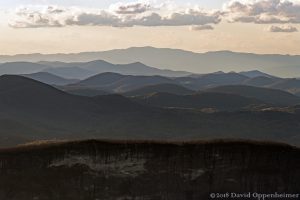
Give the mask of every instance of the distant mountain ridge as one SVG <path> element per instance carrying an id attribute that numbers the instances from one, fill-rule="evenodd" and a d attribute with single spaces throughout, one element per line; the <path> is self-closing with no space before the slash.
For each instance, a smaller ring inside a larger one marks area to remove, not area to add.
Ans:
<path id="1" fill-rule="evenodd" d="M 41 64 L 29 62 L 9 62 L 7 63 L 0 63 L 0 75 L 11 74 L 25 74 L 36 73 L 41 71 L 44 70 L 49 67 L 50 66 L 48 66 Z"/>
<path id="2" fill-rule="evenodd" d="M 264 73 L 258 70 L 252 70 L 248 71 L 245 71 L 239 72 L 239 74 L 244 75 L 250 78 L 260 77 L 275 78 L 276 78 L 276 77 L 269 75 L 271 74 Z"/>
<path id="3" fill-rule="evenodd" d="M 194 91 L 229 85 L 242 85 L 282 90 L 300 96 L 300 80 L 298 79 L 275 77 L 259 71 L 246 71 L 237 73 L 233 72 L 226 73 L 224 72 L 218 72 L 207 74 L 192 74 L 187 76 L 175 77 L 170 77 L 158 75 L 128 75 L 112 72 L 97 73 L 78 67 L 72 67 L 72 65 L 67 67 L 60 67 L 66 63 L 55 62 L 56 67 L 51 68 L 47 68 L 41 72 L 37 72 L 32 74 L 20 74 L 47 84 L 60 86 L 63 90 L 73 92 L 82 95 L 94 96 L 95 94 L 116 93 L 126 93 L 135 90 L 143 89 L 143 87 L 153 86 L 163 84 L 171 84 L 174 88 L 176 84 L 177 89 L 159 87 L 150 89 L 148 87 L 143 93 L 141 90 L 136 93 L 141 93 L 145 94 L 146 90 L 156 92 L 170 92 L 166 90 L 174 90 L 176 95 L 176 90 L 181 90 L 177 87 L 184 87 L 185 89 Z M 95 67 L 99 69 L 105 70 L 100 66 L 91 65 L 91 69 Z M 81 80 L 68 77 L 87 77 Z M 43 62 L 43 68 L 46 62 Z"/>
<path id="4" fill-rule="evenodd" d="M 124 64 L 138 62 L 144 63 L 145 65 L 154 66 L 161 69 L 184 70 L 196 73 L 209 73 L 221 70 L 229 72 L 230 71 L 236 71 L 261 70 L 271 74 L 283 77 L 300 77 L 300 69 L 299 65 L 300 61 L 300 56 L 298 55 L 261 54 L 233 52 L 229 51 L 219 51 L 202 53 L 198 53 L 177 49 L 146 47 L 134 47 L 126 49 L 117 49 L 108 51 L 96 52 L 88 52 L 68 54 L 51 54 L 47 55 L 39 54 L 20 55 L 12 56 L 0 56 L 0 62 L 30 61 L 28 62 L 51 61 L 74 62 L 87 62 L 95 60 L 105 60 L 112 63 L 119 64 Z"/>
<path id="5" fill-rule="evenodd" d="M 160 69 L 148 66 L 144 64 L 139 62 L 135 62 L 127 64 L 114 64 L 101 60 L 96 60 L 88 62 L 73 62 L 69 63 L 57 62 L 40 62 L 36 63 L 28 62 L 11 62 L 0 64 L 0 75 L 9 74 L 13 74 L 17 75 L 24 74 L 28 74 L 40 72 L 47 72 L 52 74 L 58 76 L 69 79 L 85 79 L 94 75 L 107 72 L 118 73 L 126 75 L 145 75 L 150 76 L 157 75 L 169 77 L 175 77 L 186 76 L 191 74 L 190 72 L 169 70 Z"/>

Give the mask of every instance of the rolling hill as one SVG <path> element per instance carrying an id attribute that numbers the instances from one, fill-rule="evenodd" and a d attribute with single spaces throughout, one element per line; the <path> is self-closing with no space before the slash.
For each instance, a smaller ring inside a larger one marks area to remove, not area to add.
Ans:
<path id="1" fill-rule="evenodd" d="M 277 89 L 289 91 L 293 93 L 299 91 L 300 89 L 300 80 L 296 79 L 281 79 L 281 80 L 276 82 L 269 85 L 268 87 Z"/>
<path id="2" fill-rule="evenodd" d="M 201 89 L 214 87 L 222 85 L 238 85 L 249 79 L 248 77 L 234 72 L 229 72 L 231 73 L 215 73 L 207 74 L 197 77 L 183 77 L 175 78 L 175 80 L 179 83 L 184 86 L 195 90 L 199 90 Z"/>
<path id="3" fill-rule="evenodd" d="M 93 97 L 101 95 L 106 95 L 110 94 L 109 92 L 102 90 L 89 88 L 83 87 L 78 87 L 74 86 L 70 85 L 72 86 L 65 86 L 57 87 L 57 88 L 66 92 L 70 94 L 78 95 L 80 96 L 84 96 Z"/>
<path id="4" fill-rule="evenodd" d="M 150 94 L 155 93 L 168 93 L 180 95 L 186 95 L 191 94 L 196 92 L 179 85 L 175 84 L 154 84 L 156 85 L 151 85 L 139 88 L 135 90 L 132 90 L 123 94 L 123 95 L 128 96 L 141 96 Z"/>
<path id="5" fill-rule="evenodd" d="M 81 68 L 89 70 L 98 73 L 96 74 L 108 72 L 117 73 L 125 75 L 139 75 L 150 76 L 159 75 L 163 76 L 172 77 L 185 76 L 191 74 L 190 72 L 177 71 L 167 70 L 160 69 L 148 66 L 140 62 L 135 62 L 127 64 L 113 64 L 106 62 L 102 60 L 95 60 L 97 61 L 93 61 L 85 63 L 80 63 L 79 65 Z M 70 63 L 74 65 L 78 65 L 78 63 Z"/>
<path id="6" fill-rule="evenodd" d="M 57 62 L 40 62 L 49 66 L 52 66 L 51 70 L 57 70 L 51 72 L 64 77 L 67 75 L 72 78 L 76 78 L 83 79 L 87 78 L 87 74 L 89 76 L 107 72 L 117 73 L 125 75 L 137 75 L 150 76 L 159 75 L 169 77 L 175 77 L 186 76 L 191 74 L 190 72 L 178 71 L 160 69 L 148 66 L 144 64 L 139 62 L 135 62 L 127 64 L 114 64 L 101 60 L 96 60 L 88 62 L 73 62 L 69 63 Z M 68 74 L 64 73 L 64 70 L 68 69 L 68 67 L 70 71 Z"/>
<path id="7" fill-rule="evenodd" d="M 162 89 L 156 88 L 151 88 L 152 86 L 164 84 L 178 85 L 175 87 L 183 87 L 189 90 L 202 90 L 220 86 L 237 85 L 260 87 L 268 89 L 277 89 L 294 94 L 300 93 L 300 80 L 296 79 L 285 79 L 266 75 L 250 78 L 239 73 L 232 72 L 228 73 L 220 72 L 208 74 L 196 75 L 197 74 L 183 77 L 174 77 L 150 76 L 125 75 L 109 72 L 101 73 L 83 80 L 73 85 L 69 85 L 67 88 L 75 88 L 80 89 L 80 93 L 85 93 L 84 90 L 89 90 L 88 94 L 93 95 L 93 90 L 95 90 L 95 94 L 97 94 L 97 89 L 111 93 L 126 93 L 136 89 L 138 93 L 142 91 L 142 94 L 153 92 L 170 92 L 166 90 L 174 91 L 177 89 L 168 88 Z M 144 87 L 151 87 L 149 88 L 145 88 L 146 91 L 143 93 Z M 262 73 L 256 71 L 255 73 L 260 74 Z"/>
<path id="8" fill-rule="evenodd" d="M 257 76 L 259 77 L 254 77 L 246 80 L 242 83 L 245 85 L 253 86 L 258 87 L 269 87 L 267 86 L 274 84 L 272 83 L 276 83 L 282 79 L 276 78 L 274 78 L 262 76 Z"/>
<path id="9" fill-rule="evenodd" d="M 235 85 L 232 85 L 228 86 L 222 86 L 206 90 L 206 91 L 222 93 L 230 94 L 234 94 L 243 96 L 257 99 L 265 102 L 270 104 L 277 105 L 286 106 L 299 104 L 300 102 L 300 98 L 290 93 L 284 91 L 273 89 L 264 88 L 249 86 Z"/>
<path id="10" fill-rule="evenodd" d="M 37 63 L 31 62 L 16 62 L 6 63 L 0 64 L 0 75 L 9 74 L 30 74 L 40 72 L 47 72 L 64 78 L 71 79 L 85 79 L 91 76 L 107 72 L 117 73 L 127 75 L 137 75 L 150 76 L 159 75 L 169 77 L 175 77 L 186 76 L 191 74 L 190 72 L 159 69 L 142 64 L 144 63 L 137 62 L 126 64 L 114 64 L 101 60 L 96 60 L 88 62 L 74 62 L 66 63 L 57 61 L 53 62 L 41 61 Z"/>
<path id="11" fill-rule="evenodd" d="M 66 93 L 51 86 L 25 77 L 13 75 L 4 75 L 0 77 L 0 103 L 2 110 L 6 110 L 15 111 L 19 113 L 30 110 L 29 115 L 34 114 L 42 114 L 43 116 L 52 115 L 58 117 L 67 117 L 71 119 L 77 115 L 81 118 L 80 115 L 86 113 L 96 112 L 116 111 L 117 104 L 112 103 L 115 101 L 107 101 L 106 104 L 102 103 L 98 105 L 99 97 L 94 98 L 82 97 Z M 112 98 L 129 100 L 127 98 L 117 95 L 111 95 Z M 125 108 L 131 104 L 136 104 L 130 101 L 126 101 L 129 103 Z M 107 97 L 103 97 L 105 100 Z M 130 112 L 134 110 L 130 110 Z"/>
<path id="12" fill-rule="evenodd" d="M 262 77 L 273 78 L 277 78 L 269 74 L 262 72 L 258 70 L 249 70 L 251 71 L 247 71 L 239 72 L 239 74 L 246 76 L 250 78 Z"/>
<path id="13" fill-rule="evenodd" d="M 113 91 L 119 93 L 121 93 L 140 88 L 146 86 L 165 83 L 176 83 L 173 80 L 165 77 L 159 76 L 143 76 L 121 75 L 121 74 L 106 72 L 108 73 L 104 73 L 96 75 L 79 82 L 79 83 L 75 84 L 79 86 L 84 86 L 86 87 L 102 89 L 108 91 Z"/>
<path id="14" fill-rule="evenodd" d="M 85 139 L 89 138 L 132 139 L 182 140 L 195 139 L 234 138 L 267 140 L 287 142 L 291 144 L 300 145 L 300 121 L 299 112 L 255 111 L 219 112 L 211 113 L 201 112 L 197 110 L 173 109 L 158 108 L 146 106 L 119 95 L 108 95 L 93 97 L 86 97 L 68 94 L 53 87 L 48 85 L 25 77 L 12 75 L 0 76 L 0 147 L 15 145 L 36 140 L 49 139 Z"/>
<path id="15" fill-rule="evenodd" d="M 238 111 L 249 108 L 255 105 L 255 106 L 264 105 L 265 103 L 259 100 L 253 98 L 249 98 L 233 94 L 217 93 L 208 92 L 204 93 L 201 93 L 189 95 L 179 95 L 167 93 L 156 93 L 144 96 L 140 96 L 133 98 L 137 101 L 147 105 L 155 106 L 160 107 L 175 108 L 198 109 L 211 109 L 217 111 Z"/>
<path id="16" fill-rule="evenodd" d="M 85 69 L 78 67 L 71 67 L 67 66 L 69 67 L 61 67 L 53 68 L 55 67 L 48 68 L 42 71 L 45 72 L 50 73 L 55 75 L 69 79 L 82 79 L 87 78 L 95 74 L 95 73 L 86 69 Z"/>
<path id="17" fill-rule="evenodd" d="M 128 64 L 114 64 L 101 60 L 94 60 L 96 61 L 84 62 L 73 62 L 69 63 L 59 62 L 49 62 L 45 61 L 36 63 L 24 62 L 16 62 L 0 64 L 0 74 L 12 74 L 25 75 L 31 78 L 50 84 L 56 84 L 60 85 L 69 84 L 76 82 L 74 79 L 79 79 L 83 80 L 102 73 L 116 73 L 126 75 L 136 76 L 146 81 L 151 76 L 158 77 L 158 76 L 170 79 L 168 82 L 158 80 L 157 82 L 151 82 L 152 85 L 164 83 L 177 84 L 192 90 L 197 90 L 227 85 L 246 85 L 284 90 L 294 94 L 299 94 L 300 88 L 300 84 L 298 79 L 287 79 L 275 77 L 271 75 L 257 70 L 245 71 L 239 73 L 231 72 L 227 73 L 221 72 L 217 72 L 206 74 L 191 74 L 190 72 L 166 70 L 150 67 L 139 62 L 136 62 Z M 144 82 L 141 80 L 136 82 L 137 87 L 133 88 L 129 87 L 126 91 L 149 85 L 150 84 L 138 84 Z M 46 73 L 50 73 L 59 77 L 55 77 L 50 78 Z M 92 95 L 91 91 L 95 88 L 86 88 L 90 91 L 86 93 Z M 125 92 L 120 87 L 116 92 Z M 62 78 L 71 80 L 57 80 Z M 83 90 L 81 89 L 80 93 L 84 94 Z M 127 81 L 124 82 L 126 88 Z M 101 90 L 106 90 L 105 88 L 101 88 Z M 113 91 L 116 86 L 113 86 Z M 34 74 L 31 76 L 28 74 Z"/>
<path id="18" fill-rule="evenodd" d="M 271 76 L 255 70 L 253 73 L 263 76 L 256 76 L 252 74 L 255 77 L 249 78 L 248 76 L 233 72 L 228 73 L 220 72 L 208 74 L 196 75 L 197 74 L 181 77 L 146 76 L 134 75 L 127 75 L 110 72 L 107 72 L 94 75 L 96 72 L 91 70 L 98 67 L 95 63 L 107 63 L 103 61 L 95 61 L 84 64 L 91 66 L 86 69 L 73 66 L 74 63 L 65 64 L 67 63 L 54 62 L 55 67 L 51 68 L 47 68 L 41 72 L 30 74 L 25 74 L 24 76 L 49 84 L 60 85 L 64 85 L 67 92 L 68 88 L 76 93 L 75 88 L 78 92 L 77 94 L 92 96 L 103 93 L 102 91 L 110 93 L 122 93 L 142 88 L 146 86 L 164 84 L 175 84 L 190 90 L 201 90 L 219 86 L 232 85 L 241 85 L 278 89 L 289 92 L 293 94 L 298 94 L 300 90 L 300 80 L 296 79 L 285 79 Z M 70 77 L 87 78 L 79 82 L 78 79 L 72 79 Z M 140 63 L 137 63 L 136 68 L 144 65 Z M 77 83 L 70 87 L 65 86 L 73 83 Z M 108 63 L 106 65 L 115 67 L 115 65 Z M 130 72 L 126 69 L 126 65 L 123 65 L 125 71 Z M 103 71 L 114 71 L 107 68 Z M 44 67 L 48 62 L 42 62 Z M 169 92 L 165 90 L 155 92 Z M 61 65 L 68 65 L 67 67 L 61 67 Z M 135 64 L 129 64 L 130 68 Z M 32 68 L 36 68 L 34 64 Z M 18 64 L 14 64 L 16 67 Z M 251 74 L 252 71 L 248 72 Z"/>
<path id="19" fill-rule="evenodd" d="M 268 74 L 263 73 L 259 71 L 255 70 L 256 71 L 243 72 L 239 73 L 231 72 L 228 73 L 220 72 L 198 75 L 194 75 L 186 77 L 179 77 L 175 79 L 179 84 L 188 88 L 196 90 L 200 90 L 207 89 L 220 86 L 233 85 L 241 85 L 259 87 L 267 88 L 272 89 L 277 89 L 288 92 L 294 94 L 299 93 L 300 89 L 300 80 L 293 78 L 281 78 L 272 76 Z"/>
<path id="20" fill-rule="evenodd" d="M 128 112 L 137 112 L 141 106 L 137 105 L 134 111 L 132 104 L 136 105 L 135 103 L 128 101 L 128 105 L 121 99 L 125 97 L 112 96 L 108 102 L 106 96 L 102 102 L 100 98 L 94 98 L 82 97 L 68 94 L 55 88 L 45 84 L 22 76 L 6 75 L 0 77 L 0 120 L 8 120 L 20 124 L 24 124 L 21 126 L 16 126 L 13 133 L 9 133 L 16 138 L 32 138 L 65 137 L 70 133 L 75 134 L 81 131 L 87 131 L 86 128 L 96 121 L 93 117 L 102 116 L 106 113 Z M 11 128 L 5 126 L 1 126 L 2 132 L 7 133 L 0 136 L 5 142 L 7 135 Z M 119 106 L 121 101 L 123 107 L 121 110 Z M 37 130 L 31 132 L 31 135 L 27 135 L 31 130 Z M 116 101 L 112 100 L 116 97 Z"/>
<path id="21" fill-rule="evenodd" d="M 54 75 L 50 73 L 44 72 L 38 72 L 36 73 L 30 74 L 26 74 L 22 75 L 22 76 L 36 80 L 49 85 L 62 85 L 73 84 L 79 81 L 78 79 L 67 79 Z"/>

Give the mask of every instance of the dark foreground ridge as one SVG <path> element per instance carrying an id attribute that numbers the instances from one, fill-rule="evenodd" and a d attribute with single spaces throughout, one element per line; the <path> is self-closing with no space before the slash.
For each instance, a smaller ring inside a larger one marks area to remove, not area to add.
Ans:
<path id="1" fill-rule="evenodd" d="M 207 200 L 212 192 L 225 192 L 296 193 L 300 191 L 300 149 L 284 144 L 244 141 L 225 141 L 219 140 L 206 142 L 202 141 L 194 142 L 171 143 L 144 141 L 109 141 L 90 140 L 86 141 L 64 142 L 22 146 L 17 148 L 0 150 L 0 199 L 11 200 L 30 200 L 34 199 L 43 200 L 94 200 L 98 199 L 105 200 L 135 200 L 139 199 L 156 200 Z"/>

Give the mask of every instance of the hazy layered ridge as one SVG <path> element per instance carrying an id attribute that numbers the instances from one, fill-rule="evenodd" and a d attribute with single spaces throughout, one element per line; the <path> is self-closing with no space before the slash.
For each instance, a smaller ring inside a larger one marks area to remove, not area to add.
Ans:
<path id="1" fill-rule="evenodd" d="M 141 76 L 127 75 L 109 72 L 99 74 L 77 82 L 73 84 L 64 85 L 59 88 L 66 91 L 73 90 L 90 90 L 87 96 L 92 96 L 94 90 L 96 96 L 101 91 L 109 93 L 120 93 L 129 96 L 144 95 L 153 92 L 164 92 L 176 94 L 190 94 L 196 91 L 203 90 L 207 91 L 209 89 L 222 86 L 237 88 L 241 88 L 249 92 L 255 90 L 259 93 L 266 92 L 265 96 L 270 95 L 276 91 L 271 89 L 282 90 L 281 94 L 286 94 L 287 97 L 289 93 L 291 93 L 299 96 L 300 86 L 300 79 L 294 79 L 274 77 L 257 71 L 249 71 L 240 73 L 232 72 L 228 73 L 220 72 L 200 75 L 194 74 L 189 76 L 179 77 L 149 76 Z M 47 83 L 47 78 L 44 82 L 40 76 L 40 81 Z M 243 74 L 252 74 L 248 76 Z M 281 93 L 278 90 L 277 93 Z"/>
<path id="2" fill-rule="evenodd" d="M 30 63 L 26 62 L 5 63 L 0 65 L 0 74 L 17 74 L 37 80 L 47 84 L 56 85 L 64 85 L 81 82 L 88 84 L 89 88 L 89 81 L 93 76 L 93 80 L 98 79 L 98 84 L 93 84 L 90 90 L 99 87 L 98 90 L 110 90 L 120 92 L 134 89 L 131 87 L 119 90 L 117 87 L 121 87 L 127 84 L 134 85 L 136 89 L 145 86 L 170 83 L 183 86 L 193 90 L 197 90 L 215 87 L 225 85 L 246 85 L 284 90 L 294 94 L 299 95 L 300 91 L 300 80 L 295 78 L 283 78 L 277 77 L 261 72 L 257 70 L 243 71 L 239 73 L 233 72 L 225 73 L 221 71 L 207 74 L 193 74 L 189 72 L 163 70 L 156 68 L 147 66 L 139 62 L 128 64 L 116 65 L 100 60 L 95 61 L 75 63 L 49 62 Z M 112 81 L 110 86 L 101 84 L 101 78 L 106 77 L 108 78 L 113 76 L 118 77 L 115 81 L 123 80 L 115 84 Z M 142 82 L 147 79 L 149 80 L 142 84 Z M 296 70 L 293 76 L 297 76 Z M 72 90 L 77 89 L 72 86 Z M 83 88 L 76 88 L 81 90 Z M 160 79 L 157 79 L 159 75 Z"/>
<path id="3" fill-rule="evenodd" d="M 36 80 L 50 85 L 63 85 L 72 84 L 80 81 L 77 79 L 69 79 L 58 76 L 50 73 L 44 72 L 38 72 L 36 73 L 30 74 L 26 74 L 22 75 L 22 76 Z"/>
<path id="4" fill-rule="evenodd" d="M 284 145 L 268 143 L 248 142 L 239 141 L 233 142 L 224 142 L 220 141 L 183 143 L 142 142 L 94 141 L 75 142 L 27 146 L 0 151 L 0 197 L 7 200 L 28 200 L 33 198 L 49 200 L 58 199 L 76 199 L 80 200 L 93 199 L 143 199 L 158 200 L 162 199 L 173 200 L 189 200 L 208 199 L 211 192 L 235 192 L 282 193 L 297 193 L 300 189 L 300 153 L 299 149 Z"/>
<path id="5" fill-rule="evenodd" d="M 75 54 L 55 54 L 49 55 L 35 54 L 27 55 L 5 56 L 0 56 L 0 62 L 31 61 L 29 62 L 48 61 L 79 62 L 87 62 L 102 59 L 114 63 L 122 64 L 133 63 L 138 61 L 150 66 L 157 67 L 163 69 L 181 70 L 184 69 L 196 73 L 208 73 L 221 70 L 227 71 L 241 71 L 257 69 L 279 76 L 294 77 L 300 77 L 300 70 L 299 68 L 300 56 L 281 55 L 271 54 L 266 55 L 246 53 L 240 53 L 228 51 L 221 51 L 202 53 L 196 53 L 175 49 L 158 48 L 148 47 L 134 47 L 134 48 L 115 50 L 100 52 L 87 52 Z"/>
<path id="6" fill-rule="evenodd" d="M 85 79 L 89 77 L 100 73 L 109 72 L 118 73 L 126 75 L 149 75 L 147 76 L 158 75 L 172 77 L 186 76 L 191 74 L 190 72 L 166 70 L 148 66 L 143 64 L 144 63 L 137 62 L 122 64 L 114 64 L 101 60 L 94 60 L 89 62 L 74 62 L 70 63 L 58 62 L 47 62 L 45 61 L 36 63 L 32 62 L 9 62 L 0 64 L 0 74 L 26 74 L 35 73 L 39 72 L 48 73 L 68 79 Z"/>

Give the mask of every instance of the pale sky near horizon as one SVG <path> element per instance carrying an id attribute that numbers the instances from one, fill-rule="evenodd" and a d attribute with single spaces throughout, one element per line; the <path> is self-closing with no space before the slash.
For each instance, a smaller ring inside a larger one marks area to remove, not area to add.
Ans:
<path id="1" fill-rule="evenodd" d="M 22 5 L 40 5 L 44 4 L 49 5 L 53 5 L 74 6 L 94 7 L 103 8 L 108 7 L 112 4 L 120 2 L 128 3 L 129 2 L 134 2 L 131 0 L 100 0 L 102 1 L 96 0 L 11 0 L 9 1 L 5 0 L 0 0 L 0 3 L 1 7 L 12 8 Z M 190 0 L 186 1 L 182 0 L 174 0 L 174 2 L 181 4 L 198 4 L 203 6 L 204 7 L 214 8 L 218 8 L 222 7 L 223 3 L 227 2 L 227 0 Z"/>
<path id="2" fill-rule="evenodd" d="M 100 1 L 92 0 L 0 0 L 0 54 L 5 55 L 36 53 L 68 53 L 90 51 L 99 51 L 137 46 L 148 46 L 172 48 L 176 48 L 199 52 L 226 50 L 267 54 L 277 53 L 282 54 L 300 54 L 300 8 L 299 0 L 258 0 L 254 1 L 238 0 L 239 4 L 230 3 L 231 7 L 225 7 L 225 3 L 229 4 L 229 0 L 182 0 L 166 1 L 158 0 L 144 1 L 104 0 Z"/>

